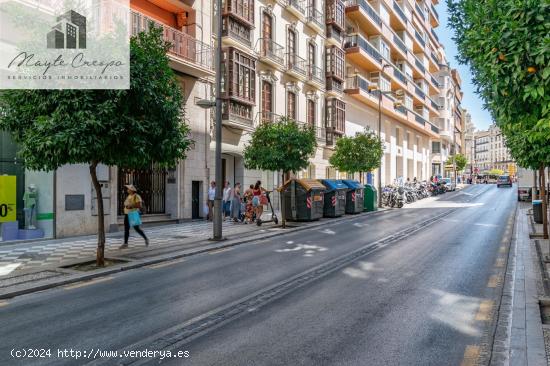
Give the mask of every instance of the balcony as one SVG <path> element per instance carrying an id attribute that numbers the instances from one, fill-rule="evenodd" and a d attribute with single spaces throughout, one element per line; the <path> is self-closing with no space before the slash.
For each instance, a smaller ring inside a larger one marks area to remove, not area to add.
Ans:
<path id="1" fill-rule="evenodd" d="M 424 78 L 426 70 L 424 65 L 415 55 L 414 59 L 415 61 L 415 65 L 420 71 L 420 75 Z"/>
<path id="2" fill-rule="evenodd" d="M 256 125 L 259 125 L 263 123 L 273 123 L 278 121 L 282 116 L 273 112 L 267 111 L 261 111 L 257 113 L 256 118 Z"/>
<path id="3" fill-rule="evenodd" d="M 430 31 L 432 35 L 436 40 L 438 43 L 440 42 L 438 37 L 433 28 L 430 30 Z"/>
<path id="4" fill-rule="evenodd" d="M 402 30 L 406 29 L 408 20 L 405 13 L 399 4 L 395 1 L 393 1 L 393 8 L 394 12 L 390 12 L 390 24 L 392 28 L 398 30 Z"/>
<path id="5" fill-rule="evenodd" d="M 228 44 L 234 46 L 244 45 L 248 48 L 252 48 L 252 32 L 251 30 L 236 22 L 229 18 L 225 18 L 222 31 L 222 35 L 224 44 Z"/>
<path id="6" fill-rule="evenodd" d="M 344 32 L 336 27 L 335 28 L 332 24 L 327 26 L 326 37 L 326 42 L 327 46 L 331 46 L 334 45 L 341 48 L 344 41 Z"/>
<path id="7" fill-rule="evenodd" d="M 362 102 L 376 108 L 379 102 L 379 93 L 377 90 L 371 91 L 369 90 L 369 86 L 376 85 L 363 77 L 359 75 L 354 75 L 356 76 L 347 77 L 345 83 L 344 92 L 349 95 Z"/>
<path id="8" fill-rule="evenodd" d="M 414 116 L 415 114 L 415 121 L 420 124 L 420 125 L 425 126 L 425 125 L 427 122 L 423 117 L 415 113 Z"/>
<path id="9" fill-rule="evenodd" d="M 437 57 L 434 53 L 435 52 L 430 52 L 430 54 L 432 61 L 436 64 L 434 65 L 439 65 L 439 61 Z"/>
<path id="10" fill-rule="evenodd" d="M 308 67 L 307 79 L 309 83 L 313 83 L 315 85 L 323 87 L 324 86 L 323 71 L 319 66 L 309 64 Z"/>
<path id="11" fill-rule="evenodd" d="M 163 31 L 162 35 L 163 39 L 172 45 L 168 52 L 171 67 L 181 72 L 197 77 L 213 76 L 215 74 L 214 67 L 214 53 L 212 47 L 204 43 L 197 40 L 193 37 L 180 31 L 163 24 L 138 12 L 131 10 L 131 34 L 134 36 L 143 31 L 148 31 L 151 24 L 161 28 Z"/>
<path id="12" fill-rule="evenodd" d="M 439 134 L 439 128 L 435 126 L 432 124 L 430 124 L 431 131 L 437 134 Z"/>
<path id="13" fill-rule="evenodd" d="M 403 72 L 396 67 L 394 65 L 393 70 L 393 75 L 397 80 L 403 84 L 403 86 L 396 85 L 395 87 L 399 89 L 403 88 L 404 90 L 407 86 L 407 78 Z"/>
<path id="14" fill-rule="evenodd" d="M 436 27 L 439 26 L 439 15 L 433 4 L 430 4 L 430 8 L 431 14 L 430 19 L 432 27 Z"/>
<path id="15" fill-rule="evenodd" d="M 301 79 L 305 79 L 307 75 L 307 67 L 306 60 L 294 53 L 286 53 L 285 56 L 286 61 L 287 73 L 297 78 Z"/>
<path id="16" fill-rule="evenodd" d="M 249 116 L 250 110 L 243 106 L 239 106 L 235 104 L 230 103 L 229 108 L 224 100 L 224 106 L 222 113 L 222 124 L 246 130 L 252 130 L 254 126 L 253 118 Z"/>
<path id="17" fill-rule="evenodd" d="M 407 48 L 404 42 L 403 41 L 398 35 L 394 33 L 393 36 L 393 40 L 394 42 L 405 55 L 407 54 Z"/>
<path id="18" fill-rule="evenodd" d="M 425 94 L 416 84 L 415 86 L 415 93 L 421 100 L 425 100 Z"/>
<path id="19" fill-rule="evenodd" d="M 323 34 L 325 30 L 325 17 L 323 13 L 319 10 L 312 6 L 309 6 L 307 10 L 308 15 L 307 16 L 307 23 L 311 28 L 315 30 L 319 33 Z"/>
<path id="20" fill-rule="evenodd" d="M 334 96 L 339 96 L 343 93 L 344 89 L 344 82 L 341 81 L 330 77 L 327 77 L 326 82 L 326 92 Z"/>
<path id="21" fill-rule="evenodd" d="M 284 47 L 270 39 L 265 38 L 261 38 L 258 40 L 259 48 L 260 60 L 276 68 L 282 69 L 285 65 L 284 52 Z"/>
<path id="22" fill-rule="evenodd" d="M 430 99 L 430 103 L 431 107 L 435 109 L 435 110 L 439 110 L 440 108 L 439 104 L 438 104 L 434 101 L 432 100 L 434 99 L 428 98 Z"/>
<path id="23" fill-rule="evenodd" d="M 415 7 L 417 14 L 422 18 L 420 19 L 426 20 L 426 16 L 424 12 L 420 7 L 418 4 L 418 3 L 415 2 Z"/>
<path id="24" fill-rule="evenodd" d="M 358 64 L 368 71 L 376 71 L 381 69 L 382 57 L 376 48 L 369 43 L 366 39 L 357 34 L 355 35 L 346 36 L 346 40 L 343 48 L 346 50 L 346 56 L 350 59 Z"/>
<path id="25" fill-rule="evenodd" d="M 326 129 L 323 127 L 314 126 L 316 139 L 319 141 L 317 142 L 326 143 Z"/>
<path id="26" fill-rule="evenodd" d="M 365 0 L 348 0 L 346 3 L 346 8 L 345 12 L 347 17 L 357 22 L 360 27 L 365 30 L 369 34 L 381 34 L 382 20 L 374 8 Z"/>
<path id="27" fill-rule="evenodd" d="M 418 43 L 420 47 L 415 47 L 415 52 L 423 52 L 425 48 L 426 44 L 424 39 L 422 35 L 415 29 L 414 31 L 415 35 L 415 38 Z"/>
<path id="28" fill-rule="evenodd" d="M 301 0 L 285 0 L 286 9 L 298 18 L 303 19 L 306 17 L 305 1 Z"/>

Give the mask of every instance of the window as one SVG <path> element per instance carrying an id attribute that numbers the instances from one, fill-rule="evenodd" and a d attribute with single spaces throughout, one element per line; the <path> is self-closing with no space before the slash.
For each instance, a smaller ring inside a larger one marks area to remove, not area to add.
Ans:
<path id="1" fill-rule="evenodd" d="M 326 101 L 326 128 L 331 129 L 340 134 L 345 134 L 345 103 L 342 101 L 335 98 L 328 98 Z"/>
<path id="2" fill-rule="evenodd" d="M 307 105 L 307 124 L 310 126 L 316 126 L 316 104 L 313 100 L 309 99 L 308 98 Z"/>
<path id="3" fill-rule="evenodd" d="M 287 117 L 291 118 L 295 120 L 296 120 L 296 96 L 295 92 L 287 91 Z"/>
<path id="4" fill-rule="evenodd" d="M 391 84 L 389 80 L 383 77 L 380 77 L 379 80 L 379 86 L 382 91 L 391 91 Z"/>
<path id="5" fill-rule="evenodd" d="M 326 71 L 329 75 L 329 76 L 337 78 L 343 81 L 345 74 L 345 62 L 344 51 L 335 46 L 333 46 L 327 49 L 326 56 Z"/>
<path id="6" fill-rule="evenodd" d="M 237 16 L 241 21 L 244 21 L 252 25 L 254 24 L 254 0 L 225 0 L 225 11 L 232 14 Z"/>
<path id="7" fill-rule="evenodd" d="M 343 30 L 345 26 L 345 10 L 343 2 L 340 0 L 326 0 L 326 17 L 327 23 L 332 24 L 337 27 Z"/>
<path id="8" fill-rule="evenodd" d="M 391 58 L 390 53 L 390 49 L 388 45 L 385 42 L 381 41 L 380 42 L 380 52 L 383 58 L 390 60 Z"/>
<path id="9" fill-rule="evenodd" d="M 441 152 L 441 142 L 437 141 L 433 141 L 432 144 L 432 153 L 436 154 Z"/>
<path id="10" fill-rule="evenodd" d="M 228 48 L 225 52 L 226 60 L 225 60 L 227 71 L 227 82 L 223 82 L 223 89 L 228 97 L 237 99 L 254 104 L 255 100 L 255 83 L 256 67 L 255 60 L 243 53 L 233 48 Z"/>

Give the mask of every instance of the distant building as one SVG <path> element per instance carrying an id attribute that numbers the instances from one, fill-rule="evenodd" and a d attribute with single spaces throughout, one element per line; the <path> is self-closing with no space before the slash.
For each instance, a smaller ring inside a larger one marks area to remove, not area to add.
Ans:
<path id="1" fill-rule="evenodd" d="M 475 126 L 472 121 L 471 114 L 465 109 L 463 109 L 462 114 L 464 118 L 464 130 L 462 135 L 463 139 L 463 147 L 462 152 L 466 158 L 468 163 L 465 169 L 465 173 L 469 175 L 472 171 L 475 160 L 475 141 L 474 139 L 476 130 Z"/>
<path id="2" fill-rule="evenodd" d="M 499 169 L 506 173 L 514 173 L 516 165 L 506 147 L 504 138 L 499 128 L 493 124 L 487 130 L 475 132 L 474 137 L 475 152 L 474 165 L 478 170 L 478 174 L 494 169 Z"/>

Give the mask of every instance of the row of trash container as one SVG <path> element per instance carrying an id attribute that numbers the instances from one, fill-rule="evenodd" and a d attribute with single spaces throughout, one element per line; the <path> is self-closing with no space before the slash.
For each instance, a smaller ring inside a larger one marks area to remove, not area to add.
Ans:
<path id="1" fill-rule="evenodd" d="M 344 180 L 324 179 L 320 180 L 310 179 L 291 179 L 284 184 L 279 190 L 282 194 L 282 198 L 284 202 L 285 217 L 290 221 L 311 221 L 320 219 L 322 217 L 337 217 L 347 214 L 356 214 L 365 211 L 373 211 L 377 210 L 377 192 L 373 185 L 364 185 L 354 180 Z"/>

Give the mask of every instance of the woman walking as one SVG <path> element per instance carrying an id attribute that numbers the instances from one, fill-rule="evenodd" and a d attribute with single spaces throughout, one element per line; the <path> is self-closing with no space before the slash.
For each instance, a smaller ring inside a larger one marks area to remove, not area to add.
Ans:
<path id="1" fill-rule="evenodd" d="M 241 197 L 240 188 L 240 183 L 236 183 L 232 191 L 231 197 L 231 208 L 230 210 L 231 214 L 231 218 L 232 218 L 234 222 L 238 222 L 240 218 L 241 201 L 242 201 Z"/>
<path id="2" fill-rule="evenodd" d="M 118 249 L 124 249 L 128 248 L 128 241 L 129 237 L 130 225 L 128 215 L 129 213 L 139 211 L 142 206 L 142 199 L 137 193 L 137 189 L 131 184 L 126 186 L 128 195 L 124 203 L 124 244 Z M 140 229 L 139 225 L 134 225 L 133 227 L 138 234 L 145 240 L 145 245 L 148 246 L 149 245 L 149 241 L 144 232 Z"/>
<path id="3" fill-rule="evenodd" d="M 253 205 L 256 216 L 256 219 L 260 219 L 262 214 L 263 214 L 263 206 L 262 197 L 265 193 L 264 194 L 265 190 L 261 185 L 261 181 L 258 180 L 253 188 Z"/>

